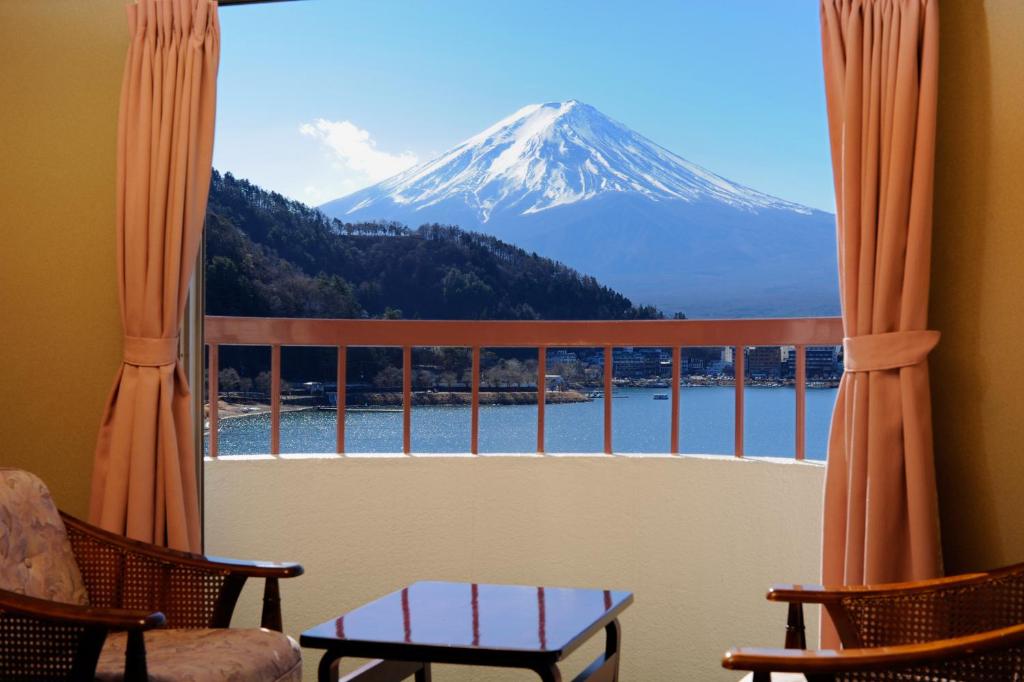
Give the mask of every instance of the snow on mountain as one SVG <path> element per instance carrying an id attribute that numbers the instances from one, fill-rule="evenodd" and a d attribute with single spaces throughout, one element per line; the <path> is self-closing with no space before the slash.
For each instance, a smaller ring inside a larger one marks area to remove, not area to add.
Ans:
<path id="1" fill-rule="evenodd" d="M 346 221 L 398 220 L 415 226 L 427 222 L 449 223 L 491 234 L 548 257 L 557 258 L 644 303 L 706 316 L 801 314 L 829 314 L 838 310 L 833 216 L 741 186 L 678 156 L 584 103 L 570 101 L 526 106 L 438 157 L 367 188 L 323 205 L 323 212 Z"/>
<path id="2" fill-rule="evenodd" d="M 513 210 L 525 215 L 586 200 L 608 192 L 634 192 L 654 200 L 693 201 L 705 196 L 743 209 L 778 208 L 808 213 L 805 208 L 735 184 L 679 157 L 586 104 L 573 100 L 558 103 L 528 105 L 437 158 L 419 165 L 352 196 L 355 202 L 340 200 L 346 214 L 361 213 L 386 201 L 420 210 L 456 198 L 475 208 L 482 223 L 497 209 Z M 331 201 L 331 213 L 338 213 Z"/>

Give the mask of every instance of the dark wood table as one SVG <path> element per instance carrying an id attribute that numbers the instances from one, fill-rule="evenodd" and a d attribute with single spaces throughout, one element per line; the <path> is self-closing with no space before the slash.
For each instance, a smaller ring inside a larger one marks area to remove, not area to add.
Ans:
<path id="1" fill-rule="evenodd" d="M 606 637 L 605 650 L 575 681 L 617 682 L 622 631 L 616 617 L 634 601 L 631 592 L 442 582 L 417 582 L 304 632 L 299 640 L 303 647 L 325 650 L 318 669 L 319 682 L 338 681 L 338 662 L 345 657 L 377 659 L 344 678 L 345 682 L 398 682 L 414 675 L 416 682 L 431 682 L 431 663 L 457 664 L 528 669 L 547 682 L 562 682 L 558 663 L 604 628 Z"/>

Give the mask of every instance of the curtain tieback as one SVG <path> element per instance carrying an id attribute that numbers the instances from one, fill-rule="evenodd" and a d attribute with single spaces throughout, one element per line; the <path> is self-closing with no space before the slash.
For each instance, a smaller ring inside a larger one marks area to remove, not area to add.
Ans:
<path id="1" fill-rule="evenodd" d="M 123 340 L 123 363 L 138 366 L 150 366 L 155 367 L 176 364 L 178 357 L 178 338 L 142 337 L 126 336 Z"/>
<path id="2" fill-rule="evenodd" d="M 915 330 L 857 336 L 844 338 L 844 366 L 846 372 L 864 372 L 889 370 L 923 363 L 930 352 L 939 342 L 940 332 L 931 330 Z"/>

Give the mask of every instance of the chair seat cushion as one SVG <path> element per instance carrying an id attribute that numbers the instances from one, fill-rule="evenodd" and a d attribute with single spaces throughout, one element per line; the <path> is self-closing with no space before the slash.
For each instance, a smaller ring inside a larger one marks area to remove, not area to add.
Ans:
<path id="1" fill-rule="evenodd" d="M 148 673 L 150 682 L 301 682 L 301 652 L 296 642 L 286 635 L 265 629 L 211 629 L 189 630 L 162 629 L 145 632 L 145 643 Z M 97 667 L 96 679 L 105 682 L 123 681 L 127 638 L 126 633 L 113 633 L 108 636 Z"/>
<path id="2" fill-rule="evenodd" d="M 803 674 L 795 673 L 771 673 L 771 682 L 806 682 L 806 678 Z M 740 682 L 753 682 L 753 673 L 749 673 L 740 680 Z"/>

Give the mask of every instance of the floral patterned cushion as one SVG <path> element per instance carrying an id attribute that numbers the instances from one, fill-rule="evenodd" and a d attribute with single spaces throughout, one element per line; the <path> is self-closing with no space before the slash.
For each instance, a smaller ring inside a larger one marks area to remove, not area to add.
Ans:
<path id="1" fill-rule="evenodd" d="M 145 643 L 149 682 L 302 682 L 300 648 L 295 641 L 280 633 L 264 629 L 217 629 L 183 630 L 160 629 L 145 632 Z M 97 667 L 96 679 L 105 682 L 115 682 L 123 680 L 127 638 L 124 633 L 113 633 L 108 636 Z"/>
<path id="2" fill-rule="evenodd" d="M 70 545 L 63 522 L 45 484 L 30 472 L 14 469 L 0 468 L 0 588 L 33 597 L 81 605 L 88 604 L 87 593 Z"/>

